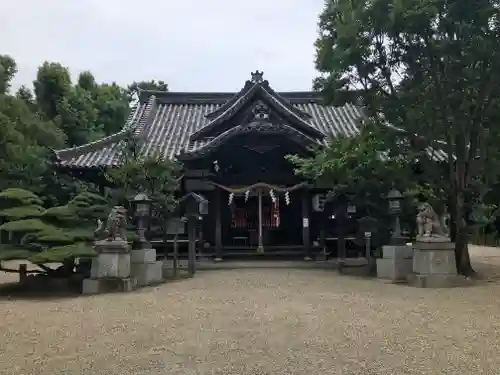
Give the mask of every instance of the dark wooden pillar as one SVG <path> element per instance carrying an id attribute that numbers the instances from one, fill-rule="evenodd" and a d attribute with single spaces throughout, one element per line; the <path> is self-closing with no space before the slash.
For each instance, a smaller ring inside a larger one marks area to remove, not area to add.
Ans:
<path id="1" fill-rule="evenodd" d="M 222 260 L 222 238 L 221 215 L 221 211 L 222 207 L 221 204 L 222 199 L 221 194 L 221 189 L 216 188 L 214 193 L 215 193 L 214 205 L 213 209 L 215 210 L 215 260 Z"/>
<path id="2" fill-rule="evenodd" d="M 194 275 L 196 271 L 196 231 L 197 217 L 194 215 L 189 215 L 188 218 L 187 228 L 188 232 L 188 272 L 192 275 Z"/>
<path id="3" fill-rule="evenodd" d="M 326 237 L 326 233 L 327 217 L 324 213 L 325 212 L 321 212 L 320 231 L 319 241 L 323 260 L 327 260 Z"/>
<path id="4" fill-rule="evenodd" d="M 310 252 L 311 248 L 310 243 L 310 212 L 309 191 L 305 189 L 301 192 L 302 214 L 302 234 L 303 244 L 305 252 L 305 260 L 311 260 L 310 255 L 311 256 Z"/>
<path id="5" fill-rule="evenodd" d="M 338 239 L 337 244 L 338 254 L 339 268 L 338 268 L 341 273 L 346 261 L 346 247 L 345 234 L 346 230 L 347 208 L 347 198 L 341 197 L 337 202 L 337 206 L 335 210 L 336 214 L 337 227 Z"/>

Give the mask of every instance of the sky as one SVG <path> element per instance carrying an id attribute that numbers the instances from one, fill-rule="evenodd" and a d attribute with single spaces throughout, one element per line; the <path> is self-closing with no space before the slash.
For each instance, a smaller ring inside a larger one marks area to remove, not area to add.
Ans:
<path id="1" fill-rule="evenodd" d="M 314 66 L 314 42 L 317 36 L 318 17 L 325 0 L 97 0 L 2 0 L 0 4 L 0 54 L 8 54 L 15 58 L 19 69 L 13 87 L 27 84 L 30 88 L 38 67 L 44 61 L 56 61 L 69 68 L 74 78 L 81 71 L 90 70 L 99 82 L 116 82 L 123 85 L 136 81 L 156 79 L 167 82 L 171 91 L 236 91 L 242 87 L 252 71 L 261 70 L 273 88 L 280 91 L 309 90 L 316 73 Z"/>

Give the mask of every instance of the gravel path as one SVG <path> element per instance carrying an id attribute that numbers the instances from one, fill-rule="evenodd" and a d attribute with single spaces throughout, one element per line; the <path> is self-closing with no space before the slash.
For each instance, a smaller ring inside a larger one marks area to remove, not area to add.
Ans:
<path id="1" fill-rule="evenodd" d="M 205 271 L 190 279 L 132 293 L 38 301 L 0 300 L 2 315 L 0 322 L 0 374 L 72 374 L 76 375 L 169 374 L 350 374 L 500 374 L 500 283 L 485 283 L 469 288 L 436 290 L 416 289 L 348 276 L 340 276 L 334 271 L 312 270 L 264 269 L 256 270 Z"/>

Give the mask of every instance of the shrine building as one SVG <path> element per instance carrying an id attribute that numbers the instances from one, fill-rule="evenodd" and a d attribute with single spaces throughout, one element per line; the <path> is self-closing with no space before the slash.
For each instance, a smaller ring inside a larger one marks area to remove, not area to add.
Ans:
<path id="1" fill-rule="evenodd" d="M 183 164 L 182 194 L 196 192 L 209 200 L 209 212 L 200 225 L 200 233 L 205 251 L 219 258 L 234 252 L 280 253 L 294 251 L 301 256 L 308 256 L 324 246 L 327 239 L 334 242 L 337 237 L 331 216 L 324 217 L 322 203 L 329 186 L 319 186 L 313 181 L 305 181 L 295 174 L 293 165 L 284 158 L 288 154 L 307 156 L 310 152 L 310 146 L 324 145 L 328 138 L 339 136 L 357 136 L 363 115 L 361 108 L 349 104 L 341 107 L 325 106 L 318 92 L 276 92 L 257 70 L 238 93 L 173 92 L 141 91 L 138 101 L 122 131 L 88 144 L 55 152 L 58 168 L 87 175 L 99 174 L 103 169 L 120 165 L 122 148 L 131 131 L 142 156 L 157 154 L 164 158 L 177 159 Z M 355 218 L 357 209 L 350 207 L 350 212 Z"/>

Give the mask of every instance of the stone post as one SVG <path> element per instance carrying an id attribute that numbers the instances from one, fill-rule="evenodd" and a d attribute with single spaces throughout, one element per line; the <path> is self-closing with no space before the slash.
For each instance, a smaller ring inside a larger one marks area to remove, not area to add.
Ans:
<path id="1" fill-rule="evenodd" d="M 414 244 L 413 273 L 408 276 L 408 281 L 410 285 L 423 288 L 433 288 L 452 287 L 460 285 L 464 283 L 465 279 L 458 275 L 456 270 L 455 251 L 455 245 L 448 237 L 441 237 L 430 236 L 418 238 Z"/>
<path id="2" fill-rule="evenodd" d="M 133 285 L 133 281 L 131 277 L 130 256 L 130 248 L 126 240 L 119 239 L 113 240 L 103 240 L 95 242 L 95 248 L 98 254 L 92 261 L 90 278 L 83 280 L 82 294 L 91 294 L 111 292 L 128 292 L 132 290 Z"/>
<path id="3" fill-rule="evenodd" d="M 377 276 L 378 278 L 390 280 L 394 282 L 406 281 L 408 275 L 412 273 L 413 261 L 413 250 L 411 246 L 403 245 L 386 245 L 382 247 L 382 258 L 376 259 Z"/>
<path id="4" fill-rule="evenodd" d="M 149 247 L 151 248 L 146 248 L 136 249 L 131 251 L 131 275 L 135 280 L 137 286 L 145 286 L 159 283 L 163 280 L 162 273 L 163 264 L 161 261 L 157 261 L 156 253 L 156 249 Z"/>

